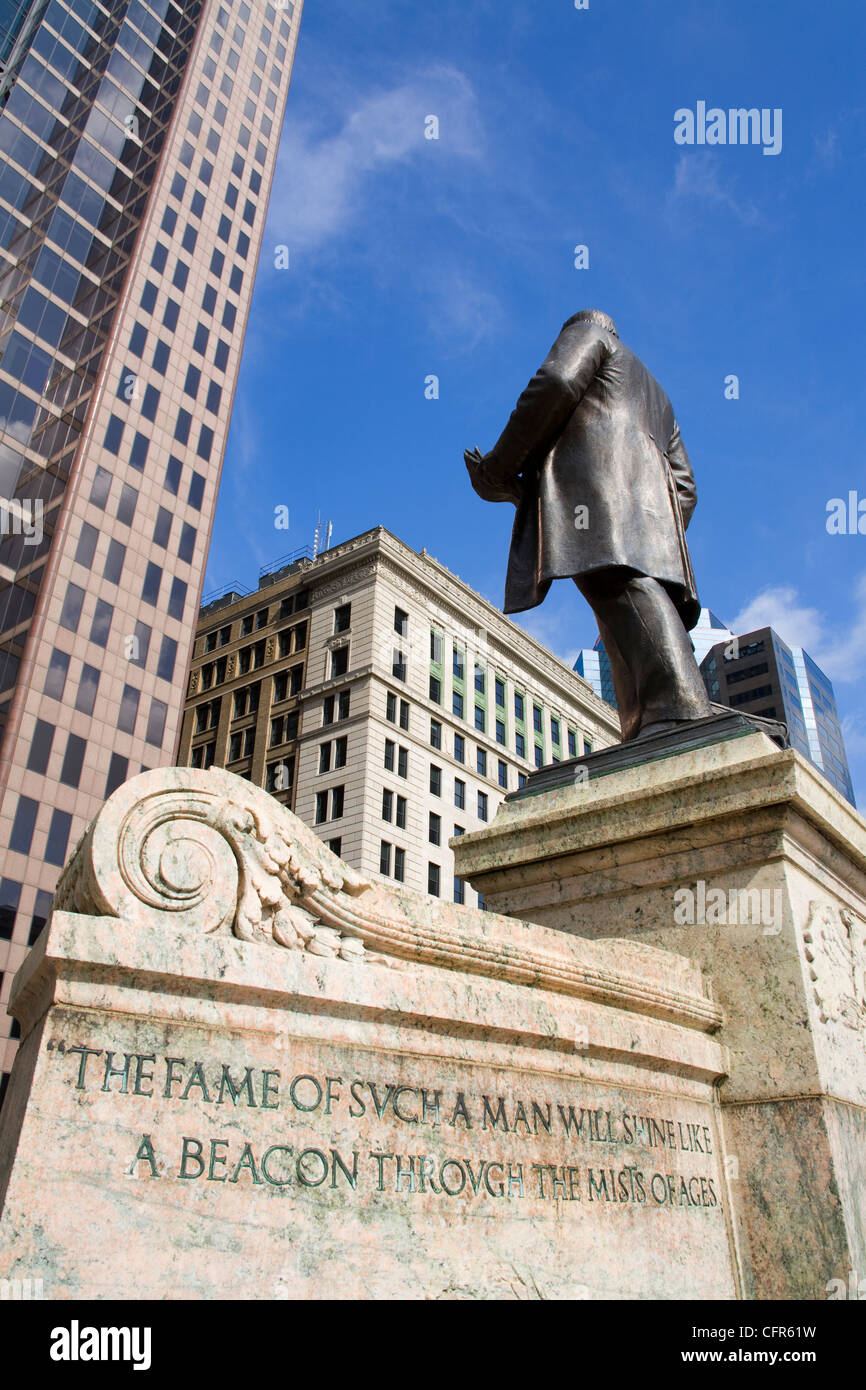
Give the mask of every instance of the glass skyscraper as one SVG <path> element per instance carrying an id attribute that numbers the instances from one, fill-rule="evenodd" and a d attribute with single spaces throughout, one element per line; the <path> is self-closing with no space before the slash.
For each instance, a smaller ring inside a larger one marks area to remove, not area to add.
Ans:
<path id="1" fill-rule="evenodd" d="M 142 769 L 173 762 L 228 423 L 294 54 L 301 5 L 253 0 L 0 0 L 0 731 L 0 1072 L 8 1073 L 14 1046 L 4 1008 L 13 974 L 42 924 L 59 870 L 87 822 L 113 788 Z"/>
<path id="2" fill-rule="evenodd" d="M 788 646 L 772 628 L 766 628 L 739 636 L 734 647 L 728 642 L 721 642 L 712 648 L 700 664 L 709 698 L 743 712 L 780 720 L 787 725 L 791 745 L 819 768 L 830 783 L 854 806 L 855 800 L 832 683 L 802 648 Z"/>

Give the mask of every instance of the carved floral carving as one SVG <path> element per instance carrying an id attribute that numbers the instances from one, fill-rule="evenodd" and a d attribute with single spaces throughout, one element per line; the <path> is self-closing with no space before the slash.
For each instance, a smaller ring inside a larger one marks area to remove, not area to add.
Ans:
<path id="1" fill-rule="evenodd" d="M 814 900 L 810 903 L 809 914 L 803 936 L 813 994 L 822 1023 L 838 1023 L 858 1031 L 866 1030 L 866 925 L 852 911 L 834 905 Z"/>

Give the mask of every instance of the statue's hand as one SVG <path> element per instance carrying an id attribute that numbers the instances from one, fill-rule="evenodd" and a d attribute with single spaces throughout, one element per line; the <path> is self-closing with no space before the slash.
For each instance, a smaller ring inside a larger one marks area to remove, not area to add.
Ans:
<path id="1" fill-rule="evenodd" d="M 521 502 L 522 495 L 518 478 L 501 481 L 495 480 L 490 472 L 491 455 L 482 455 L 478 447 L 464 451 L 464 458 L 473 488 L 483 500 L 494 502 L 510 501 L 517 505 Z"/>

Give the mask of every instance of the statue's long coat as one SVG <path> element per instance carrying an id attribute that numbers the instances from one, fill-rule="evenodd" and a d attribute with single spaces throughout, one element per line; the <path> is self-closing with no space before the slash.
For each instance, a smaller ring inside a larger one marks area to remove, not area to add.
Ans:
<path id="1" fill-rule="evenodd" d="M 473 486 L 487 501 L 520 498 L 513 531 L 506 583 L 505 612 L 518 612 L 541 603 L 553 578 L 579 577 L 609 567 L 622 567 L 664 583 L 689 629 L 697 623 L 700 607 L 684 534 L 697 500 L 694 478 L 669 398 L 643 364 L 614 334 L 591 322 L 568 320 L 544 363 L 526 388 L 496 446 L 473 473 Z"/>

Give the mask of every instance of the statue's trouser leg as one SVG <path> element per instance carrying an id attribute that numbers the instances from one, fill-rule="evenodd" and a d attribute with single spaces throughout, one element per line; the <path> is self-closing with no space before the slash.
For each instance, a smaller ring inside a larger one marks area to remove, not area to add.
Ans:
<path id="1" fill-rule="evenodd" d="M 687 633 L 676 607 L 663 585 L 654 579 L 612 572 L 582 577 L 575 581 L 594 611 L 605 648 L 609 655 L 624 742 L 637 736 L 642 727 L 658 722 L 698 719 L 711 714 L 711 708 Z"/>

